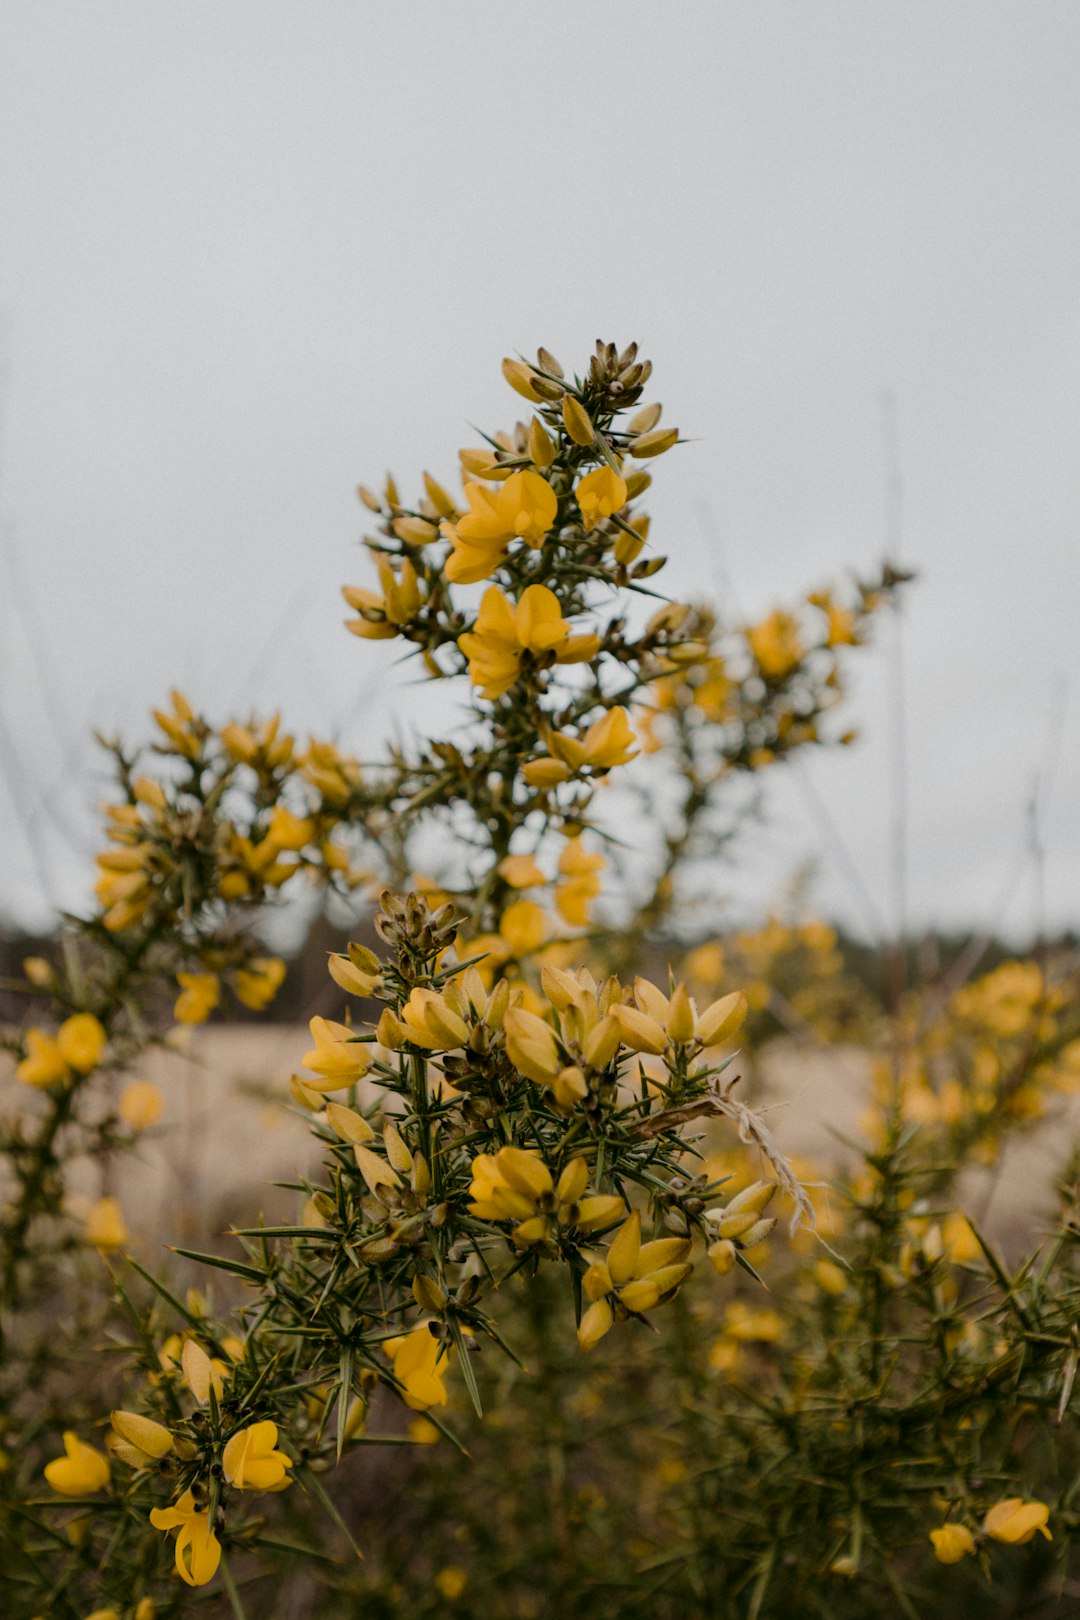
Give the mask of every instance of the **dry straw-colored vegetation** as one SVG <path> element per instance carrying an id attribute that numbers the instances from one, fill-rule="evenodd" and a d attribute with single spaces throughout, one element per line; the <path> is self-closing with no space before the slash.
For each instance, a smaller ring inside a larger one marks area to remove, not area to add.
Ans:
<path id="1" fill-rule="evenodd" d="M 567 1616 L 1064 1614 L 1075 1612 L 1077 1239 L 1071 1174 L 1048 1229 L 1023 1259 L 1000 1254 L 962 1212 L 958 1179 L 1080 1083 L 1076 980 L 1065 960 L 1013 961 L 972 982 L 895 989 L 888 1005 L 851 977 L 825 924 L 794 920 L 720 941 L 710 930 L 708 898 L 744 780 L 807 748 L 843 742 L 843 670 L 903 581 L 895 572 L 812 593 L 748 626 L 664 597 L 642 498 L 678 435 L 642 397 L 652 370 L 635 349 L 602 344 L 573 379 L 547 351 L 502 366 L 529 419 L 461 452 L 463 498 L 427 476 L 419 499 L 363 489 L 377 587 L 346 587 L 352 633 L 395 643 L 430 681 L 458 683 L 463 716 L 453 731 L 363 764 L 329 740 L 288 736 L 277 715 L 207 719 L 175 692 L 146 752 L 110 743 L 116 777 L 92 914 L 65 924 L 62 955 L 25 962 L 26 1019 L 3 1040 L 12 1057 L 3 1092 L 2 1574 L 5 1616 L 141 1620 L 182 1614 Z M 339 1016 L 312 1020 L 310 1051 L 290 1090 L 319 1147 L 318 1170 L 294 1184 L 292 1224 L 252 1226 L 165 1265 L 135 1260 L 113 1168 L 157 1124 L 162 1098 L 138 1072 L 147 1049 L 239 1003 L 267 1008 L 285 970 L 258 940 L 265 909 L 306 879 L 375 914 L 373 940 L 329 959 Z M 874 1099 L 846 1171 L 792 1161 L 744 1076 L 780 1008 L 821 1049 L 856 1042 L 874 1061 Z M 70 1176 L 96 1165 L 101 1196 L 78 1203 Z"/>

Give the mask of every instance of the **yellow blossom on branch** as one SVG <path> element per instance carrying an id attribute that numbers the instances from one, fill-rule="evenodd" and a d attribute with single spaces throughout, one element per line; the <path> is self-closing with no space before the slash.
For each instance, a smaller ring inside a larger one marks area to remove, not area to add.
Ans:
<path id="1" fill-rule="evenodd" d="M 578 1330 L 579 1343 L 583 1349 L 592 1349 L 614 1324 L 617 1313 L 622 1316 L 643 1314 L 673 1297 L 693 1269 L 687 1258 L 691 1247 L 688 1240 L 666 1237 L 642 1245 L 640 1215 L 634 1210 L 616 1233 L 603 1260 L 594 1261 L 583 1277 L 583 1288 L 591 1303 L 581 1320 Z"/>
<path id="2" fill-rule="evenodd" d="M 446 1375 L 448 1368 L 447 1347 L 424 1325 L 407 1334 L 385 1341 L 384 1348 L 392 1358 L 394 1376 L 401 1388 L 406 1405 L 417 1412 L 447 1404 Z"/>
<path id="3" fill-rule="evenodd" d="M 575 737 L 567 733 L 553 732 L 547 738 L 548 757 L 541 757 L 525 764 L 522 774 L 528 785 L 538 788 L 556 786 L 585 769 L 601 773 L 630 761 L 637 753 L 637 741 L 624 706 L 613 706 L 607 713 L 588 727 L 583 736 Z"/>
<path id="4" fill-rule="evenodd" d="M 65 1431 L 63 1435 L 65 1455 L 48 1463 L 44 1469 L 45 1478 L 52 1489 L 62 1495 L 76 1497 L 93 1494 L 102 1490 L 109 1484 L 110 1472 L 108 1460 L 102 1453 L 81 1441 L 74 1432 Z"/>
<path id="5" fill-rule="evenodd" d="M 599 650 L 599 639 L 593 635 L 571 636 L 569 624 L 563 619 L 557 597 L 545 586 L 529 585 L 515 606 L 496 585 L 485 592 L 474 627 L 458 636 L 458 644 L 468 659 L 469 678 L 485 698 L 497 699 L 518 681 L 526 654 L 538 665 L 587 661 Z"/>
<path id="6" fill-rule="evenodd" d="M 176 976 L 181 992 L 174 1005 L 173 1015 L 177 1022 L 185 1024 L 199 1024 L 206 1021 L 220 1000 L 220 981 L 216 973 L 208 972 L 198 973 L 180 972 Z"/>
<path id="7" fill-rule="evenodd" d="M 975 1554 L 976 1548 L 975 1542 L 970 1530 L 962 1524 L 951 1522 L 929 1532 L 935 1555 L 939 1562 L 946 1564 L 953 1564 L 959 1562 L 966 1556 Z"/>
<path id="8" fill-rule="evenodd" d="M 575 487 L 575 496 L 587 528 L 591 528 L 621 509 L 627 502 L 627 486 L 625 480 L 606 465 L 589 472 Z"/>
<path id="9" fill-rule="evenodd" d="M 266 1420 L 250 1425 L 234 1434 L 227 1443 L 222 1454 L 222 1466 L 226 1479 L 237 1489 L 260 1491 L 276 1491 L 286 1488 L 289 1483 L 288 1472 L 293 1463 L 285 1453 L 276 1449 L 278 1434 L 276 1423 Z"/>
<path id="10" fill-rule="evenodd" d="M 208 1513 L 196 1509 L 193 1493 L 189 1488 L 170 1508 L 150 1510 L 150 1521 L 155 1528 L 167 1531 L 178 1530 L 175 1552 L 175 1567 L 182 1580 L 190 1586 L 204 1585 L 213 1579 L 221 1562 L 221 1546 L 211 1526 Z"/>
<path id="11" fill-rule="evenodd" d="M 997 1541 L 1014 1545 L 1021 1545 L 1031 1541 L 1038 1531 L 1048 1540 L 1052 1540 L 1052 1535 L 1048 1528 L 1049 1510 L 1046 1504 L 1038 1501 L 1026 1501 L 1018 1497 L 1003 1500 L 990 1508 L 983 1521 L 983 1532 Z"/>
<path id="12" fill-rule="evenodd" d="M 472 481 L 464 486 L 469 509 L 456 523 L 445 523 L 443 533 L 451 540 L 452 552 L 443 571 L 447 579 L 456 583 L 476 582 L 489 577 L 515 539 L 524 540 L 529 546 L 538 546 L 549 532 L 556 518 L 558 503 L 552 486 L 536 471 L 522 470 L 513 473 L 494 490 Z"/>

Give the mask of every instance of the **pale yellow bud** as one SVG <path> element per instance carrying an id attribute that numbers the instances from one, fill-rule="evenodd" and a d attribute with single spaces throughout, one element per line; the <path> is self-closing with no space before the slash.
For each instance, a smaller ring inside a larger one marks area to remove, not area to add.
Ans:
<path id="1" fill-rule="evenodd" d="M 654 457 L 665 452 L 678 442 L 678 428 L 658 429 L 644 434 L 632 440 L 629 445 L 629 452 L 639 459 Z"/>
<path id="2" fill-rule="evenodd" d="M 530 459 L 535 467 L 542 472 L 546 471 L 554 462 L 556 450 L 555 444 L 539 419 L 534 417 L 530 425 L 528 437 L 528 447 Z"/>
<path id="3" fill-rule="evenodd" d="M 533 380 L 535 375 L 530 367 L 521 362 L 508 357 L 503 359 L 501 368 L 504 377 L 511 387 L 523 397 L 533 403 L 540 403 L 543 396 L 536 390 Z"/>
<path id="4" fill-rule="evenodd" d="M 658 403 L 652 403 L 644 406 L 627 422 L 627 432 L 632 435 L 642 435 L 654 429 L 659 421 L 662 413 L 662 405 Z"/>
<path id="5" fill-rule="evenodd" d="M 562 402 L 562 417 L 568 435 L 573 442 L 581 446 L 591 446 L 595 441 L 593 425 L 587 413 L 578 400 L 571 395 L 567 395 Z"/>
<path id="6" fill-rule="evenodd" d="M 728 1275 L 736 1263 L 737 1252 L 734 1243 L 728 1240 L 720 1240 L 709 1245 L 707 1252 L 708 1258 L 716 1273 L 722 1277 Z"/>

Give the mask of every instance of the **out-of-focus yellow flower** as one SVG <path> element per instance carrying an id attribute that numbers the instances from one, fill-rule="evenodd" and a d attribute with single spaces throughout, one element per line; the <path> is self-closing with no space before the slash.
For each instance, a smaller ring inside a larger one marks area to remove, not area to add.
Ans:
<path id="1" fill-rule="evenodd" d="M 87 1243 L 104 1253 L 123 1248 L 130 1237 L 118 1200 L 114 1197 L 102 1197 L 92 1204 L 85 1217 L 84 1236 Z"/>
<path id="2" fill-rule="evenodd" d="M 54 1038 L 37 1028 L 32 1028 L 27 1031 L 25 1042 L 27 1054 L 16 1067 L 16 1078 L 22 1083 L 42 1088 L 61 1082 L 68 1078 L 70 1073 Z"/>
<path id="3" fill-rule="evenodd" d="M 329 804 L 339 809 L 345 805 L 361 781 L 361 769 L 355 757 L 343 754 L 332 742 L 320 740 L 311 737 L 305 754 L 300 756 L 298 763 L 302 777 L 318 790 Z"/>
<path id="4" fill-rule="evenodd" d="M 176 976 L 181 992 L 174 1005 L 173 1015 L 178 1023 L 195 1025 L 206 1021 L 219 1002 L 221 986 L 217 973 L 208 972 L 198 973 L 180 972 Z"/>
<path id="5" fill-rule="evenodd" d="M 92 1071 L 99 1063 L 106 1041 L 105 1030 L 96 1017 L 88 1013 L 78 1013 L 66 1019 L 59 1029 L 57 1035 L 57 1045 L 63 1059 L 71 1068 L 84 1075 Z"/>
<path id="6" fill-rule="evenodd" d="M 558 864 L 560 880 L 555 889 L 555 903 L 562 920 L 572 927 L 588 926 L 590 902 L 600 893 L 601 885 L 599 874 L 605 865 L 604 856 L 585 850 L 582 838 L 578 836 L 567 841 L 560 853 Z"/>
<path id="7" fill-rule="evenodd" d="M 812 1275 L 819 1288 L 830 1297 L 841 1297 L 847 1290 L 847 1275 L 841 1267 L 831 1260 L 821 1259 L 812 1266 Z"/>
<path id="8" fill-rule="evenodd" d="M 434 1583 L 437 1593 L 444 1601 L 454 1602 L 464 1593 L 468 1582 L 467 1572 L 459 1566 L 449 1565 L 439 1570 L 435 1577 Z"/>
<path id="9" fill-rule="evenodd" d="M 966 1556 L 974 1554 L 976 1550 L 975 1541 L 969 1529 L 963 1524 L 951 1522 L 929 1532 L 935 1555 L 939 1562 L 946 1564 L 953 1564 L 959 1562 Z"/>
<path id="10" fill-rule="evenodd" d="M 409 1438 L 414 1444 L 427 1445 L 437 1444 L 442 1438 L 442 1434 L 435 1424 L 422 1416 L 418 1416 L 410 1421 L 407 1432 Z"/>
<path id="11" fill-rule="evenodd" d="M 512 855 L 504 858 L 498 865 L 499 874 L 511 888 L 522 889 L 547 885 L 547 878 L 534 857 L 530 855 Z"/>
<path id="12" fill-rule="evenodd" d="M 106 1041 L 105 1030 L 96 1017 L 87 1013 L 77 1013 L 65 1020 L 54 1038 L 37 1028 L 29 1029 L 26 1036 L 27 1056 L 16 1066 L 16 1078 L 23 1083 L 42 1088 L 67 1080 L 73 1070 L 84 1075 L 90 1073 L 99 1063 Z"/>
<path id="13" fill-rule="evenodd" d="M 1038 963 L 1031 961 L 1011 961 L 1002 964 L 975 982 L 962 988 L 954 996 L 952 1006 L 957 1016 L 968 1022 L 982 1025 L 996 1035 L 1006 1038 L 1018 1036 L 1029 1026 L 1046 995 L 1044 980 Z"/>
<path id="14" fill-rule="evenodd" d="M 258 1491 L 273 1491 L 283 1489 L 289 1484 L 288 1472 L 293 1462 L 284 1452 L 277 1450 L 278 1427 L 272 1421 L 266 1420 L 250 1425 L 234 1434 L 226 1444 L 222 1456 L 222 1466 L 226 1478 L 235 1488 Z"/>
<path id="15" fill-rule="evenodd" d="M 121 1094 L 117 1107 L 120 1118 L 135 1131 L 148 1130 L 160 1119 L 165 1104 L 160 1091 L 154 1083 L 144 1079 L 135 1079 L 128 1083 Z"/>
<path id="16" fill-rule="evenodd" d="M 313 841 L 315 836 L 315 824 L 310 817 L 296 815 L 280 802 L 273 806 L 264 842 L 275 852 L 285 852 L 298 853 Z"/>
<path id="17" fill-rule="evenodd" d="M 221 1546 L 211 1526 L 208 1513 L 196 1509 L 192 1490 L 187 1490 L 170 1508 L 152 1509 L 149 1516 L 151 1524 L 160 1531 L 178 1530 L 175 1552 L 175 1566 L 180 1577 L 190 1586 L 205 1585 L 214 1578 L 220 1563 Z"/>
<path id="18" fill-rule="evenodd" d="M 671 1237 L 641 1244 L 640 1215 L 633 1210 L 615 1234 L 603 1260 L 594 1261 L 583 1277 L 583 1288 L 591 1303 L 578 1326 L 578 1339 L 582 1349 L 591 1349 L 613 1326 L 617 1309 L 621 1314 L 641 1314 L 672 1298 L 693 1269 L 688 1260 L 691 1244 L 686 1240 Z"/>
<path id="19" fill-rule="evenodd" d="M 394 1377 L 401 1386 L 405 1402 L 411 1409 L 422 1412 L 432 1407 L 447 1405 L 446 1375 L 448 1368 L 448 1352 L 442 1342 L 431 1333 L 425 1324 L 405 1335 L 385 1341 L 384 1348 L 392 1358 Z"/>
<path id="20" fill-rule="evenodd" d="M 625 480 L 606 465 L 593 470 L 576 485 L 574 493 L 586 527 L 591 528 L 621 509 L 627 502 L 627 486 Z"/>
<path id="21" fill-rule="evenodd" d="M 761 672 L 768 678 L 780 679 L 791 672 L 803 658 L 805 650 L 800 636 L 798 620 L 791 614 L 778 609 L 757 625 L 749 628 L 745 633 L 747 642 Z"/>
<path id="22" fill-rule="evenodd" d="M 535 547 L 540 545 L 555 521 L 558 505 L 554 489 L 540 474 L 530 469 L 513 472 L 496 490 L 475 482 L 465 483 L 465 494 L 470 510 L 454 523 L 445 523 L 443 533 L 451 540 L 452 552 L 444 568 L 445 577 L 452 582 L 467 583 L 488 579 L 514 539 L 520 539 Z"/>
<path id="23" fill-rule="evenodd" d="M 1054 1539 L 1048 1528 L 1049 1510 L 1047 1505 L 1036 1500 L 1028 1501 L 1017 1497 L 1004 1500 L 992 1506 L 985 1516 L 982 1527 L 985 1534 L 1000 1542 L 1015 1545 L 1022 1545 L 1031 1541 L 1036 1533 L 1040 1533 L 1048 1540 Z"/>
<path id="24" fill-rule="evenodd" d="M 256 1011 L 263 1011 L 274 998 L 285 977 L 286 967 L 284 961 L 275 957 L 254 958 L 246 967 L 236 972 L 234 982 L 235 993 L 244 1006 Z"/>
<path id="25" fill-rule="evenodd" d="M 733 1340 L 739 1343 L 776 1343 L 783 1337 L 784 1325 L 778 1313 L 770 1308 L 752 1308 L 739 1299 L 728 1303 L 725 1314 L 725 1333 Z"/>
<path id="26" fill-rule="evenodd" d="M 110 1472 L 108 1460 L 101 1452 L 81 1441 L 73 1431 L 65 1431 L 62 1436 L 66 1455 L 51 1461 L 45 1466 L 44 1475 L 51 1488 L 59 1494 L 72 1497 L 78 1497 L 94 1494 L 106 1488 L 109 1482 Z"/>
<path id="27" fill-rule="evenodd" d="M 508 948 L 510 955 L 519 959 L 532 955 L 543 944 L 547 934 L 547 917 L 542 908 L 534 902 L 527 900 L 517 900 L 506 908 L 499 921 L 499 935 Z"/>

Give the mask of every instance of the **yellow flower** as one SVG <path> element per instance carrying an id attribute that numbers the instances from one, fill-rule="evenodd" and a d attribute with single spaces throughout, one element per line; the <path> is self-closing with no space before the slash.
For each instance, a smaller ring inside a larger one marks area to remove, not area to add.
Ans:
<path id="1" fill-rule="evenodd" d="M 218 1003 L 220 996 L 220 982 L 217 975 L 211 972 L 196 973 L 180 972 L 176 976 L 181 992 L 174 1005 L 173 1015 L 177 1022 L 194 1025 L 206 1021 Z"/>
<path id="2" fill-rule="evenodd" d="M 400 577 L 396 574 L 388 557 L 379 553 L 375 558 L 384 595 L 356 587 L 343 587 L 342 594 L 347 602 L 359 615 L 356 619 L 346 621 L 346 626 L 352 633 L 367 639 L 389 639 L 397 635 L 401 627 L 409 623 L 418 613 L 422 603 L 416 571 L 407 558 L 402 561 Z M 435 530 L 428 525 L 421 525 L 421 538 L 427 530 L 426 537 L 434 538 Z M 405 524 L 411 520 L 399 520 Z"/>
<path id="3" fill-rule="evenodd" d="M 174 689 L 170 694 L 172 713 L 162 710 L 152 710 L 154 718 L 172 746 L 172 750 L 183 757 L 190 759 L 196 758 L 201 750 L 202 740 L 206 734 L 205 728 L 195 715 L 190 704 L 183 694 Z"/>
<path id="4" fill-rule="evenodd" d="M 747 997 L 740 991 L 718 999 L 699 1014 L 695 1002 L 680 983 L 668 997 L 649 981 L 639 977 L 635 982 L 634 995 L 636 1006 L 614 1005 L 610 1013 L 618 1022 L 624 1043 L 636 1051 L 660 1055 L 671 1041 L 679 1046 L 694 1043 L 702 1047 L 716 1046 L 726 1041 L 742 1026 L 748 1011 Z"/>
<path id="5" fill-rule="evenodd" d="M 499 923 L 499 934 L 513 957 L 520 959 L 533 954 L 544 942 L 547 932 L 547 918 L 542 908 L 534 902 L 526 900 L 518 900 L 509 905 L 503 913 Z"/>
<path id="6" fill-rule="evenodd" d="M 164 1105 L 162 1096 L 157 1086 L 148 1080 L 134 1079 L 126 1086 L 118 1101 L 118 1112 L 121 1119 L 134 1130 L 141 1131 L 152 1127 L 162 1115 Z"/>
<path id="7" fill-rule="evenodd" d="M 446 993 L 439 993 L 427 988 L 417 987 L 411 993 L 409 999 L 402 1008 L 399 1026 L 404 1040 L 429 1051 L 448 1051 L 467 1044 L 471 1029 L 462 1014 L 451 1005 Z M 463 1004 L 462 1011 L 467 1010 L 467 1004 Z"/>
<path id="8" fill-rule="evenodd" d="M 969 1529 L 962 1524 L 951 1522 L 929 1532 L 936 1558 L 944 1564 L 954 1564 L 976 1551 L 974 1539 Z"/>
<path id="9" fill-rule="evenodd" d="M 584 848 L 582 840 L 580 836 L 568 840 L 559 856 L 558 865 L 561 880 L 555 889 L 555 905 L 564 922 L 573 927 L 588 926 L 590 902 L 600 893 L 601 885 L 599 875 L 605 864 L 604 857 L 597 853 L 590 853 Z"/>
<path id="10" fill-rule="evenodd" d="M 303 1058 L 303 1063 L 319 1077 L 313 1084 L 325 1091 L 343 1089 L 353 1084 L 364 1075 L 374 1061 L 368 1046 L 353 1039 L 354 1031 L 347 1026 L 319 1017 L 310 1019 L 309 1029 L 315 1045 Z"/>
<path id="11" fill-rule="evenodd" d="M 292 1461 L 286 1454 L 275 1449 L 278 1435 L 277 1427 L 272 1421 L 266 1420 L 251 1425 L 235 1433 L 226 1444 L 222 1457 L 222 1466 L 226 1478 L 235 1488 L 262 1491 L 284 1489 L 290 1482 L 286 1473 L 292 1466 Z"/>
<path id="12" fill-rule="evenodd" d="M 238 970 L 235 976 L 234 986 L 237 997 L 246 1007 L 260 1012 L 272 1001 L 285 977 L 286 968 L 284 961 L 275 957 L 254 958 L 246 968 Z"/>
<path id="13" fill-rule="evenodd" d="M 43 1473 L 51 1488 L 59 1494 L 74 1497 L 94 1494 L 104 1489 L 109 1484 L 110 1472 L 108 1460 L 102 1453 L 81 1441 L 74 1432 L 64 1431 L 63 1438 L 66 1455 L 48 1462 Z"/>
<path id="14" fill-rule="evenodd" d="M 43 1088 L 63 1081 L 69 1077 L 70 1072 L 56 1041 L 40 1029 L 32 1028 L 27 1031 L 26 1042 L 27 1055 L 16 1067 L 16 1078 L 22 1083 Z"/>
<path id="15" fill-rule="evenodd" d="M 642 1245 L 639 1213 L 633 1210 L 617 1231 L 607 1251 L 606 1260 L 595 1260 L 583 1277 L 583 1289 L 592 1302 L 582 1318 L 578 1330 L 578 1339 L 582 1349 L 591 1349 L 613 1327 L 617 1309 L 620 1315 L 639 1315 L 672 1298 L 693 1269 L 687 1260 L 691 1246 L 688 1240 L 673 1238 L 660 1239 Z"/>
<path id="16" fill-rule="evenodd" d="M 129 1235 L 118 1200 L 113 1197 L 104 1197 L 97 1200 L 90 1208 L 85 1217 L 85 1240 L 102 1252 L 123 1248 L 128 1241 Z"/>
<path id="17" fill-rule="evenodd" d="M 588 1165 L 583 1158 L 574 1159 L 565 1167 L 556 1185 L 547 1166 L 535 1151 L 506 1146 L 494 1155 L 482 1154 L 473 1159 L 469 1212 L 481 1219 L 516 1222 L 513 1237 L 520 1244 L 543 1242 L 559 1225 L 575 1227 L 582 1231 L 597 1231 L 611 1225 L 625 1209 L 622 1199 L 611 1194 L 583 1197 L 588 1181 Z"/>
<path id="18" fill-rule="evenodd" d="M 445 1378 L 449 1366 L 446 1347 L 431 1333 L 425 1324 L 405 1335 L 386 1341 L 384 1348 L 392 1356 L 394 1377 L 401 1386 L 405 1403 L 413 1410 L 424 1411 L 434 1406 L 447 1405 Z"/>
<path id="19" fill-rule="evenodd" d="M 181 1357 L 181 1367 L 185 1381 L 197 1401 L 202 1405 L 209 1404 L 211 1390 L 219 1403 L 223 1393 L 223 1385 L 227 1370 L 219 1358 L 211 1358 L 195 1340 L 189 1338 L 184 1342 Z"/>
<path id="20" fill-rule="evenodd" d="M 450 540 L 453 549 L 444 569 L 445 577 L 452 582 L 463 583 L 475 582 L 489 577 L 514 539 L 521 539 L 531 546 L 537 547 L 549 532 L 557 515 L 557 498 L 549 483 L 536 471 L 522 470 L 513 473 L 495 489 L 471 481 L 464 486 L 470 510 L 453 524 L 445 523 L 443 532 Z"/>
<path id="21" fill-rule="evenodd" d="M 555 1033 L 551 1027 L 535 1014 L 516 1006 L 506 1012 L 503 1023 L 507 1056 L 517 1069 L 528 1078 L 543 1086 L 549 1084 L 562 1067 L 563 1063 Z"/>
<path id="22" fill-rule="evenodd" d="M 605 772 L 614 767 L 628 762 L 637 755 L 636 738 L 624 707 L 616 705 L 588 728 L 582 738 L 555 732 L 548 737 L 549 757 L 532 760 L 523 769 L 524 780 L 531 786 L 546 787 L 557 785 L 583 769 Z"/>
<path id="23" fill-rule="evenodd" d="M 315 825 L 311 817 L 297 817 L 284 804 L 278 803 L 273 808 L 263 844 L 276 852 L 298 853 L 313 841 L 315 836 Z"/>
<path id="24" fill-rule="evenodd" d="M 119 1409 L 111 1414 L 111 1430 L 105 1441 L 110 1455 L 134 1468 L 148 1466 L 166 1456 L 173 1448 L 173 1438 L 168 1429 L 155 1421 L 140 1414 Z"/>
<path id="25" fill-rule="evenodd" d="M 585 476 L 575 488 L 575 496 L 587 528 L 591 528 L 621 509 L 627 502 L 627 486 L 625 481 L 609 467 L 605 465 L 596 469 Z"/>
<path id="26" fill-rule="evenodd" d="M 379 983 L 379 963 L 373 952 L 364 947 L 350 943 L 347 955 L 331 954 L 328 959 L 328 970 L 332 979 L 349 994 L 367 998 L 373 994 Z"/>
<path id="27" fill-rule="evenodd" d="M 192 1490 L 187 1490 L 170 1508 L 150 1510 L 150 1521 L 155 1528 L 167 1531 L 178 1530 L 175 1553 L 176 1570 L 187 1585 L 196 1586 L 207 1584 L 216 1574 L 221 1559 L 221 1546 L 211 1527 L 208 1513 L 196 1510 Z"/>
<path id="28" fill-rule="evenodd" d="M 68 1018 L 60 1027 L 56 1040 L 60 1055 L 69 1066 L 84 1075 L 92 1071 L 99 1063 L 106 1040 L 105 1031 L 96 1017 L 87 1013 L 79 1013 Z"/>
<path id="29" fill-rule="evenodd" d="M 509 886 L 515 889 L 521 889 L 546 885 L 548 879 L 532 855 L 512 855 L 504 858 L 498 865 L 499 874 Z"/>
<path id="30" fill-rule="evenodd" d="M 776 1343 L 782 1338 L 784 1330 L 783 1323 L 778 1313 L 769 1308 L 753 1309 L 739 1299 L 727 1305 L 725 1316 L 725 1334 L 737 1343 Z"/>
<path id="31" fill-rule="evenodd" d="M 440 1570 L 435 1577 L 434 1583 L 437 1593 L 444 1601 L 453 1602 L 462 1595 L 466 1588 L 468 1579 L 466 1571 L 458 1566 L 449 1565 Z"/>
<path id="32" fill-rule="evenodd" d="M 982 1527 L 985 1534 L 998 1541 L 1014 1545 L 1022 1545 L 1032 1540 L 1037 1531 L 1048 1540 L 1053 1539 L 1047 1525 L 1049 1517 L 1049 1507 L 1040 1501 L 1025 1501 L 1020 1498 L 1008 1498 L 992 1506 L 985 1516 Z"/>
<path id="33" fill-rule="evenodd" d="M 805 653 L 800 637 L 798 622 L 794 616 L 781 610 L 776 610 L 764 620 L 745 632 L 750 649 L 761 671 L 766 677 L 777 679 L 789 674 L 798 664 Z"/>
<path id="34" fill-rule="evenodd" d="M 519 677 L 526 653 L 539 663 L 587 661 L 599 648 L 598 637 L 586 635 L 570 637 L 570 625 L 563 619 L 557 597 L 545 586 L 529 585 L 515 606 L 497 585 L 485 591 L 473 629 L 458 636 L 458 644 L 468 659 L 469 678 L 485 698 L 495 699 L 504 694 Z"/>

